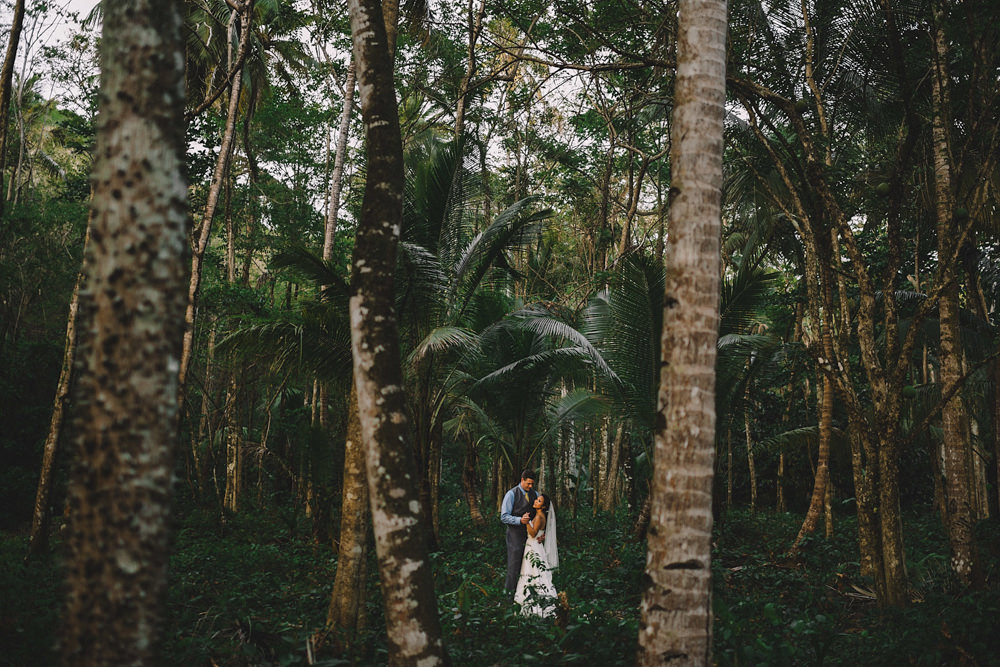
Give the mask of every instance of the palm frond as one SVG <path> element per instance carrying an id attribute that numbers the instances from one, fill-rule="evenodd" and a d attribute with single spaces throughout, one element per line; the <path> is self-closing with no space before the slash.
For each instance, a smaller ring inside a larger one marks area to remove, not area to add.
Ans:
<path id="1" fill-rule="evenodd" d="M 460 301 L 459 312 L 463 311 L 472 293 L 481 282 L 483 277 L 492 267 L 502 265 L 506 260 L 503 254 L 508 250 L 521 247 L 536 240 L 543 221 L 551 217 L 553 213 L 551 209 L 531 211 L 542 199 L 537 196 L 529 196 L 513 204 L 498 215 L 491 224 L 465 247 L 453 269 L 456 277 L 456 291 L 461 283 L 465 285 L 464 296 Z"/>
<path id="2" fill-rule="evenodd" d="M 332 262 L 325 261 L 317 254 L 302 246 L 292 246 L 276 254 L 271 261 L 271 266 L 277 270 L 287 269 L 292 271 L 303 278 L 321 286 L 326 286 L 323 297 L 328 300 L 336 301 L 341 300 L 346 301 L 349 296 L 349 286 Z"/>
<path id="3" fill-rule="evenodd" d="M 443 353 L 452 350 L 469 351 L 478 349 L 479 343 L 479 337 L 473 332 L 465 328 L 444 326 L 433 329 L 408 356 L 407 363 L 412 364 L 419 361 L 429 354 Z"/>
<path id="4" fill-rule="evenodd" d="M 757 443 L 754 448 L 767 451 L 802 449 L 811 446 L 817 446 L 819 435 L 818 426 L 812 425 L 789 430 L 770 437 Z M 831 431 L 831 444 L 836 444 L 840 448 L 849 448 L 850 444 L 848 435 L 840 429 L 833 427 Z"/>
<path id="5" fill-rule="evenodd" d="M 505 322 L 518 329 L 551 339 L 558 344 L 562 342 L 569 342 L 572 346 L 586 351 L 590 356 L 592 361 L 604 377 L 615 383 L 621 383 L 620 379 L 614 371 L 608 364 L 601 353 L 584 334 L 568 324 L 550 316 L 549 312 L 540 306 L 530 306 L 513 313 Z"/>

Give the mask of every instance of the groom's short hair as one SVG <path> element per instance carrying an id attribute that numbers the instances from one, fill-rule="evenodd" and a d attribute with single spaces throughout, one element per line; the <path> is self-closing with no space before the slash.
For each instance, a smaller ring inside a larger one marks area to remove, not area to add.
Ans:
<path id="1" fill-rule="evenodd" d="M 521 474 L 521 479 L 528 479 L 537 480 L 537 477 L 534 471 L 530 469 L 524 469 Z"/>

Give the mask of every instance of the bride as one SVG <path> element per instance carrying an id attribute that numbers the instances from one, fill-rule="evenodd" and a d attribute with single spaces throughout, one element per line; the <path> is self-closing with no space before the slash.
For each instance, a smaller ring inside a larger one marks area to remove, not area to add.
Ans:
<path id="1" fill-rule="evenodd" d="M 555 510 L 546 494 L 539 494 L 534 503 L 535 515 L 526 526 L 528 534 L 520 574 L 515 592 L 514 602 L 521 605 L 521 614 L 530 616 L 547 617 L 555 614 L 557 593 L 552 578 L 552 570 L 558 567 L 558 554 Z"/>

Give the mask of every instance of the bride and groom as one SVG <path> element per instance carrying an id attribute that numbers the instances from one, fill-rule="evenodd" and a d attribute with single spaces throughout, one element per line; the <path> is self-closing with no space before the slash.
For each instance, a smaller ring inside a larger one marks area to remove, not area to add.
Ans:
<path id="1" fill-rule="evenodd" d="M 558 554 L 555 509 L 547 494 L 537 492 L 533 489 L 536 476 L 532 470 L 524 470 L 521 475 L 521 482 L 506 493 L 501 506 L 501 521 L 506 525 L 507 569 L 505 589 L 515 603 L 520 605 L 522 614 L 543 617 L 552 616 L 556 610 L 556 591 L 552 578 L 552 570 L 558 567 Z"/>

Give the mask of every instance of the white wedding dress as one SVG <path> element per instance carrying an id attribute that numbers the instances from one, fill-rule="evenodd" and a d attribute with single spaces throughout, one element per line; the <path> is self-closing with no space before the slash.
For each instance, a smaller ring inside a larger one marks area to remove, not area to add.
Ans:
<path id="1" fill-rule="evenodd" d="M 554 513 L 550 509 L 547 530 L 539 531 L 538 537 L 527 537 L 520 574 L 513 601 L 521 606 L 521 614 L 526 616 L 549 617 L 555 614 L 557 603 L 557 592 L 553 582 L 552 572 L 558 565 L 558 555 L 555 537 L 554 522 Z M 541 543 L 538 538 L 548 535 Z"/>

